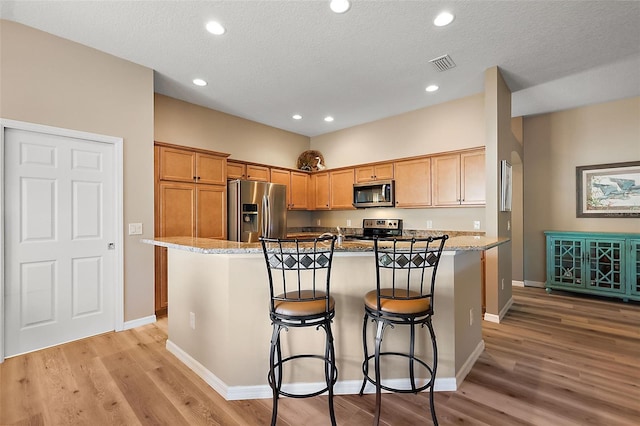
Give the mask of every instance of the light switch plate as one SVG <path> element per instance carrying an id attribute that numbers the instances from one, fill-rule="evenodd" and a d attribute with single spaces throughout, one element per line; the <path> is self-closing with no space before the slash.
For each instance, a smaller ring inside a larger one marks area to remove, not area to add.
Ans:
<path id="1" fill-rule="evenodd" d="M 474 221 L 473 223 L 474 229 L 479 230 L 480 228 L 480 221 Z"/>
<path id="2" fill-rule="evenodd" d="M 129 235 L 142 235 L 143 232 L 142 227 L 142 223 L 130 223 L 129 226 Z"/>

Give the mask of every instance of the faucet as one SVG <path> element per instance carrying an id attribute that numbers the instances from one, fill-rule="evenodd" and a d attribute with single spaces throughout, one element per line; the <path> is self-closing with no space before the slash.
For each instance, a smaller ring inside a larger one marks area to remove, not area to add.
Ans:
<path id="1" fill-rule="evenodd" d="M 342 243 L 343 235 L 340 227 L 338 226 L 336 227 L 337 229 L 338 234 L 337 238 L 337 242 L 340 246 Z"/>

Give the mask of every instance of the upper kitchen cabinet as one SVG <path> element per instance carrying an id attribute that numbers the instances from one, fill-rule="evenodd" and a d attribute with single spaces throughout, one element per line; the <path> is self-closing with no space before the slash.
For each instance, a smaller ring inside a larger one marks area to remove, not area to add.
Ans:
<path id="1" fill-rule="evenodd" d="M 329 210 L 330 206 L 330 193 L 329 172 L 319 172 L 311 175 L 311 185 L 312 199 L 311 210 Z"/>
<path id="2" fill-rule="evenodd" d="M 181 149 L 172 147 L 160 146 L 160 162 L 159 166 L 160 180 L 183 182 L 194 182 L 206 184 L 212 184 L 223 185 L 226 181 L 226 154 L 206 153 L 196 151 L 188 149 Z"/>
<path id="3" fill-rule="evenodd" d="M 227 161 L 227 179 L 231 180 L 238 179 L 246 179 L 246 164 L 244 163 L 232 161 Z"/>
<path id="4" fill-rule="evenodd" d="M 251 164 L 246 164 L 246 179 L 256 181 L 261 181 L 268 182 L 270 178 L 270 170 L 268 167 Z"/>
<path id="5" fill-rule="evenodd" d="M 486 195 L 485 184 L 485 156 L 484 149 L 475 150 L 432 157 L 432 172 L 433 206 L 480 205 L 485 204 Z"/>
<path id="6" fill-rule="evenodd" d="M 355 177 L 356 183 L 360 183 L 381 180 L 389 180 L 394 178 L 394 167 L 393 163 L 383 163 L 379 164 L 375 164 L 358 167 L 355 170 Z"/>
<path id="7" fill-rule="evenodd" d="M 302 172 L 271 168 L 271 182 L 286 185 L 287 187 L 287 205 L 289 210 L 305 210 L 309 208 L 308 194 L 309 190 L 309 174 Z"/>
<path id="8" fill-rule="evenodd" d="M 353 199 L 354 169 L 342 169 L 344 170 L 331 171 L 329 172 L 330 178 L 330 189 L 329 193 L 330 197 L 330 209 L 334 210 L 343 209 L 354 209 L 353 204 Z"/>
<path id="9" fill-rule="evenodd" d="M 408 208 L 427 207 L 431 205 L 431 160 L 427 157 L 417 159 L 400 161 L 395 163 L 395 206 L 401 208 Z"/>

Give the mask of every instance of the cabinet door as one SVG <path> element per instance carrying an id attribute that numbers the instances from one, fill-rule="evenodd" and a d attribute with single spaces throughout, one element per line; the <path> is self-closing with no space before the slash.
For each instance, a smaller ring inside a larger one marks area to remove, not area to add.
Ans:
<path id="1" fill-rule="evenodd" d="M 628 263 L 628 267 L 627 282 L 629 287 L 628 289 L 628 293 L 633 296 L 640 297 L 640 240 L 628 240 L 627 244 L 629 244 L 629 252 L 627 261 Z"/>
<path id="2" fill-rule="evenodd" d="M 436 156 L 432 158 L 432 174 L 433 206 L 451 206 L 460 205 L 461 201 L 460 190 L 460 154 L 452 154 L 450 155 Z"/>
<path id="3" fill-rule="evenodd" d="M 600 292 L 626 293 L 625 280 L 625 272 L 623 267 L 626 245 L 624 240 L 620 239 L 617 240 L 597 239 L 598 240 L 586 239 L 587 247 L 586 275 L 587 273 L 586 288 L 592 290 L 596 290 Z"/>
<path id="4" fill-rule="evenodd" d="M 226 239 L 226 186 L 220 185 L 208 185 L 198 184 L 196 187 L 196 216 L 195 220 L 196 226 L 196 237 L 205 238 Z"/>
<path id="5" fill-rule="evenodd" d="M 160 237 L 167 237 L 184 236 L 191 237 L 195 236 L 195 211 L 194 211 L 196 195 L 195 189 L 197 185 L 193 184 L 163 181 L 159 183 L 160 210 L 159 214 L 160 224 Z"/>
<path id="6" fill-rule="evenodd" d="M 157 314 L 166 314 L 166 310 L 168 306 L 168 300 L 167 265 L 167 248 L 163 247 L 155 246 L 154 258 L 155 262 L 154 266 L 155 270 L 154 282 L 155 304 L 154 308 Z"/>
<path id="7" fill-rule="evenodd" d="M 231 161 L 227 161 L 227 179 L 246 179 L 246 165 L 243 163 L 235 162 Z"/>
<path id="8" fill-rule="evenodd" d="M 191 151 L 165 147 L 160 147 L 160 156 L 159 175 L 160 180 L 166 180 L 182 182 L 194 182 L 196 178 L 196 170 L 195 153 Z"/>
<path id="9" fill-rule="evenodd" d="M 369 182 L 375 180 L 374 175 L 374 168 L 372 164 L 368 166 L 362 166 L 355 168 L 355 179 L 357 183 Z"/>
<path id="10" fill-rule="evenodd" d="M 309 174 L 302 172 L 298 172 L 292 171 L 290 174 L 290 208 L 296 210 L 305 210 L 309 208 Z"/>
<path id="11" fill-rule="evenodd" d="M 269 181 L 270 175 L 268 167 L 247 164 L 246 168 L 247 172 L 247 179 L 257 181 L 265 181 L 265 182 Z"/>
<path id="12" fill-rule="evenodd" d="M 286 192 L 286 198 L 287 208 L 291 210 L 290 181 L 290 171 L 286 170 L 271 168 L 270 174 L 271 176 L 270 181 L 273 183 L 285 185 L 287 187 Z"/>
<path id="13" fill-rule="evenodd" d="M 396 162 L 394 166 L 395 170 L 395 203 L 396 207 L 425 207 L 431 205 L 431 164 L 429 158 L 418 159 Z"/>
<path id="14" fill-rule="evenodd" d="M 196 183 L 222 185 L 226 184 L 226 158 L 202 153 L 196 153 Z"/>
<path id="15" fill-rule="evenodd" d="M 585 251 L 585 241 L 582 239 L 576 239 L 556 237 L 547 237 L 547 279 L 549 284 L 571 288 L 585 288 L 585 284 L 583 278 L 584 272 L 582 268 L 583 260 L 586 256 Z"/>
<path id="16" fill-rule="evenodd" d="M 354 169 L 345 169 L 347 170 L 331 171 L 330 174 L 330 209 L 354 209 L 353 204 Z"/>
<path id="17" fill-rule="evenodd" d="M 313 206 L 315 210 L 328 210 L 330 206 L 330 200 L 329 193 L 330 195 L 329 172 L 320 172 L 312 175 L 313 188 L 312 189 L 314 192 L 314 201 Z"/>
<path id="18" fill-rule="evenodd" d="M 477 151 L 460 154 L 461 178 L 461 204 L 472 205 L 481 205 L 486 204 L 486 190 L 485 186 L 486 178 L 486 174 L 485 155 L 484 150 Z"/>
<path id="19" fill-rule="evenodd" d="M 355 179 L 356 183 L 370 182 L 370 181 L 394 179 L 394 168 L 393 163 L 383 163 L 385 164 L 370 165 L 360 166 L 355 169 Z"/>

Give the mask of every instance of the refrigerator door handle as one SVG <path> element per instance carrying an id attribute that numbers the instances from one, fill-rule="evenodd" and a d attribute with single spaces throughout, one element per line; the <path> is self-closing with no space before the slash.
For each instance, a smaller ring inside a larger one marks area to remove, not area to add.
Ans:
<path id="1" fill-rule="evenodd" d="M 262 224 L 261 222 L 262 230 L 262 236 L 268 238 L 270 237 L 269 232 L 270 213 L 269 208 L 270 208 L 269 203 L 268 195 L 264 195 L 262 201 Z"/>

